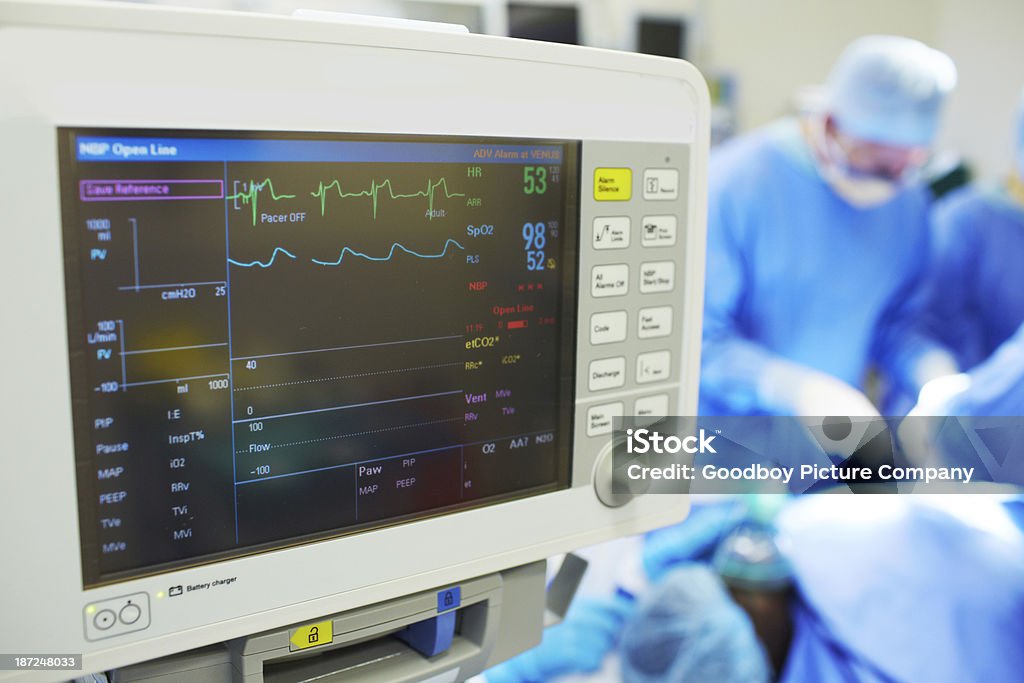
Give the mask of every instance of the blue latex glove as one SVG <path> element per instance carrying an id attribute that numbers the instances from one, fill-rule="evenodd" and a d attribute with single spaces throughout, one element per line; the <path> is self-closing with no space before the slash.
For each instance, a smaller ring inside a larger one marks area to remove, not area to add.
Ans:
<path id="1" fill-rule="evenodd" d="M 542 643 L 535 648 L 486 671 L 484 675 L 489 683 L 541 683 L 566 674 L 591 672 L 598 669 L 607 654 L 617 643 L 622 626 L 633 610 L 635 601 L 623 595 L 617 594 L 609 598 L 586 598 L 575 601 L 563 622 L 544 631 Z"/>
<path id="2" fill-rule="evenodd" d="M 679 524 L 654 531 L 648 534 L 644 545 L 642 561 L 645 572 L 652 583 L 657 583 L 667 571 L 684 562 L 709 562 L 718 544 L 746 518 L 746 507 L 738 501 L 721 504 L 693 506 L 688 518 Z"/>
<path id="3" fill-rule="evenodd" d="M 771 680 L 770 667 L 763 647 L 759 642 L 750 619 L 730 597 L 722 581 L 711 568 L 701 564 L 684 564 L 672 570 L 639 601 L 636 612 L 625 624 L 619 646 L 622 682 L 628 683 L 767 683 Z"/>

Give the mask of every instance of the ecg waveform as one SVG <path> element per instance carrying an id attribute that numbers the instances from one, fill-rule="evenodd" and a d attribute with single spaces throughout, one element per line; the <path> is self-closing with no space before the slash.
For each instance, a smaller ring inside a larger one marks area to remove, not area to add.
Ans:
<path id="1" fill-rule="evenodd" d="M 433 219 L 434 194 L 437 189 L 443 187 L 445 198 L 465 197 L 465 194 L 450 192 L 445 178 L 441 178 L 436 183 L 428 178 L 426 189 L 418 192 L 410 193 L 395 193 L 389 179 L 379 183 L 372 181 L 369 189 L 356 192 L 342 192 L 340 181 L 336 179 L 326 185 L 322 182 L 317 190 L 310 195 L 320 200 L 321 210 L 321 217 L 325 212 L 327 192 L 333 188 L 341 199 L 356 197 L 372 197 L 372 213 L 375 220 L 377 213 L 379 191 L 387 187 L 390 199 L 401 199 L 423 197 L 428 199 L 428 219 Z"/>
<path id="2" fill-rule="evenodd" d="M 226 197 L 227 200 L 234 201 L 241 200 L 242 203 L 251 206 L 252 214 L 252 221 L 254 226 L 256 225 L 258 216 L 258 201 L 260 194 L 264 188 L 269 189 L 270 197 L 273 201 L 278 201 L 282 199 L 293 199 L 297 195 L 291 194 L 277 193 L 270 178 L 267 178 L 260 182 L 250 180 L 247 184 L 243 183 L 243 190 L 234 193 Z"/>
<path id="3" fill-rule="evenodd" d="M 335 179 L 326 184 L 321 180 L 317 189 L 309 193 L 311 197 L 319 200 L 321 216 L 325 215 L 328 196 L 333 196 L 335 192 L 339 199 L 345 199 L 366 197 L 371 199 L 373 220 L 377 218 L 380 194 L 386 188 L 388 197 L 393 200 L 416 198 L 424 198 L 428 199 L 427 217 L 429 221 L 435 217 L 434 206 L 436 192 L 441 188 L 446 199 L 466 197 L 464 193 L 453 192 L 449 190 L 447 180 L 442 178 L 436 181 L 428 178 L 425 190 L 407 193 L 395 192 L 390 178 L 380 182 L 372 180 L 369 188 L 352 192 L 344 191 L 339 180 Z M 251 180 L 247 183 L 242 183 L 243 189 L 227 196 L 226 200 L 240 202 L 251 207 L 253 226 L 257 224 L 259 213 L 258 204 L 262 192 L 267 189 L 270 200 L 294 199 L 296 195 L 276 192 L 270 177 L 260 181 Z"/>
<path id="4" fill-rule="evenodd" d="M 397 251 L 402 251 L 414 257 L 422 259 L 439 259 L 447 255 L 449 247 L 453 246 L 460 250 L 466 250 L 459 242 L 453 239 L 447 239 L 443 248 L 438 254 L 424 254 L 408 248 L 399 243 L 393 243 L 386 256 L 373 256 L 355 250 L 347 246 L 342 248 L 337 259 L 333 261 L 326 261 L 315 259 L 309 259 L 315 264 L 329 267 L 340 266 L 346 254 L 373 262 L 391 261 Z M 272 266 L 279 255 L 283 255 L 294 260 L 298 257 L 282 247 L 276 247 L 267 261 L 256 260 L 248 262 L 241 262 L 229 258 L 228 261 L 233 265 L 245 268 L 259 267 L 264 269 Z"/>

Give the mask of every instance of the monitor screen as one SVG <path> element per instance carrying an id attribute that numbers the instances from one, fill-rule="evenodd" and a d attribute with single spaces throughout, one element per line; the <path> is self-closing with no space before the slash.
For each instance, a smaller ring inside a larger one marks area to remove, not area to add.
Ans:
<path id="1" fill-rule="evenodd" d="M 642 17 L 639 21 L 637 51 L 646 54 L 677 58 L 686 58 L 686 23 L 681 19 L 673 19 Z"/>
<path id="2" fill-rule="evenodd" d="M 70 361 L 84 582 L 86 587 L 566 488 L 569 484 L 574 366 L 579 142 L 545 140 L 206 131 L 58 129 Z"/>
<path id="3" fill-rule="evenodd" d="M 511 2 L 508 5 L 508 24 L 510 37 L 576 45 L 580 44 L 579 33 L 579 11 L 575 5 L 551 5 Z"/>

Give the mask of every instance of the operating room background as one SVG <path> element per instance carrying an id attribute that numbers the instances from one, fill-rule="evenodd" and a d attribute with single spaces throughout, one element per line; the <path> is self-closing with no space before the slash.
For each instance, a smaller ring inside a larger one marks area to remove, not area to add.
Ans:
<path id="1" fill-rule="evenodd" d="M 1019 40 L 1019 27 L 1024 25 L 1024 2 L 1015 0 L 861 0 L 855 3 L 838 0 L 533 0 L 517 3 L 500 0 L 182 0 L 140 0 L 159 4 L 291 14 L 297 8 L 338 11 L 465 24 L 474 32 L 508 35 L 510 27 L 508 5 L 575 9 L 579 43 L 596 47 L 628 50 L 637 48 L 638 20 L 644 18 L 685 24 L 685 57 L 697 65 L 712 84 L 713 95 L 719 95 L 718 125 L 729 133 L 742 133 L 799 108 L 799 93 L 823 81 L 830 66 L 844 46 L 858 36 L 871 33 L 891 33 L 915 38 L 951 55 L 961 76 L 948 108 L 936 149 L 961 155 L 978 178 L 998 178 L 1010 167 L 1011 149 L 1005 142 L 1012 125 L 1017 96 L 1024 81 L 1024 41 Z"/>

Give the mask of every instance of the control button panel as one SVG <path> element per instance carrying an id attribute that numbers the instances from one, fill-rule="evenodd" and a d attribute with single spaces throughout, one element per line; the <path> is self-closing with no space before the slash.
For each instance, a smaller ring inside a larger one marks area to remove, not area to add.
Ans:
<path id="1" fill-rule="evenodd" d="M 150 625 L 150 605 L 148 593 L 135 593 L 128 595 L 91 603 L 83 609 L 85 636 L 87 640 L 92 641 L 113 637 L 145 629 Z"/>
<path id="2" fill-rule="evenodd" d="M 613 217 L 599 217 L 594 219 L 593 224 L 592 242 L 593 248 L 598 250 L 621 249 L 629 247 L 630 241 L 631 219 L 625 216 L 617 216 Z"/>
<path id="3" fill-rule="evenodd" d="M 588 386 L 591 391 L 598 391 L 616 388 L 624 385 L 626 376 L 626 358 L 621 356 L 617 357 L 597 360 L 590 362 Z"/>
<path id="4" fill-rule="evenodd" d="M 645 169 L 643 177 L 643 199 L 650 201 L 665 201 L 677 199 L 679 190 L 679 172 L 675 169 Z"/>
<path id="5" fill-rule="evenodd" d="M 636 367 L 636 382 L 641 384 L 668 380 L 671 366 L 671 352 L 667 350 L 640 354 L 637 356 Z"/>
<path id="6" fill-rule="evenodd" d="M 588 409 L 587 416 L 587 435 L 592 437 L 604 435 L 612 433 L 613 429 L 613 419 L 624 415 L 624 405 L 621 401 L 611 403 L 593 406 Z"/>
<path id="7" fill-rule="evenodd" d="M 638 338 L 645 339 L 669 336 L 672 330 L 673 308 L 669 306 L 661 306 L 641 309 L 638 314 L 637 331 Z"/>
<path id="8" fill-rule="evenodd" d="M 694 248 L 689 235 L 692 148 L 685 143 L 631 143 L 604 141 L 584 141 L 581 174 L 579 263 L 580 283 L 578 301 L 576 437 L 600 449 L 614 433 L 612 420 L 622 415 L 650 422 L 688 407 L 677 402 L 678 386 L 694 378 L 681 376 L 690 360 L 681 358 L 685 311 L 692 310 L 690 299 L 697 295 L 686 266 Z"/>
<path id="9" fill-rule="evenodd" d="M 666 247 L 675 245 L 677 237 L 678 221 L 676 215 L 662 215 L 658 216 L 644 216 L 641 223 L 641 242 L 644 247 Z"/>
<path id="10" fill-rule="evenodd" d="M 591 285 L 591 293 L 593 297 L 598 298 L 622 296 L 628 293 L 629 287 L 629 268 L 627 264 L 614 264 L 610 265 L 595 266 L 592 270 Z"/>
<path id="11" fill-rule="evenodd" d="M 594 174 L 594 200 L 599 201 L 627 201 L 631 199 L 632 193 L 632 170 L 628 168 L 596 168 Z"/>
<path id="12" fill-rule="evenodd" d="M 671 261 L 661 261 L 659 262 L 650 262 L 642 264 L 640 268 L 640 292 L 644 294 L 669 292 L 673 290 L 675 283 L 675 263 Z"/>

